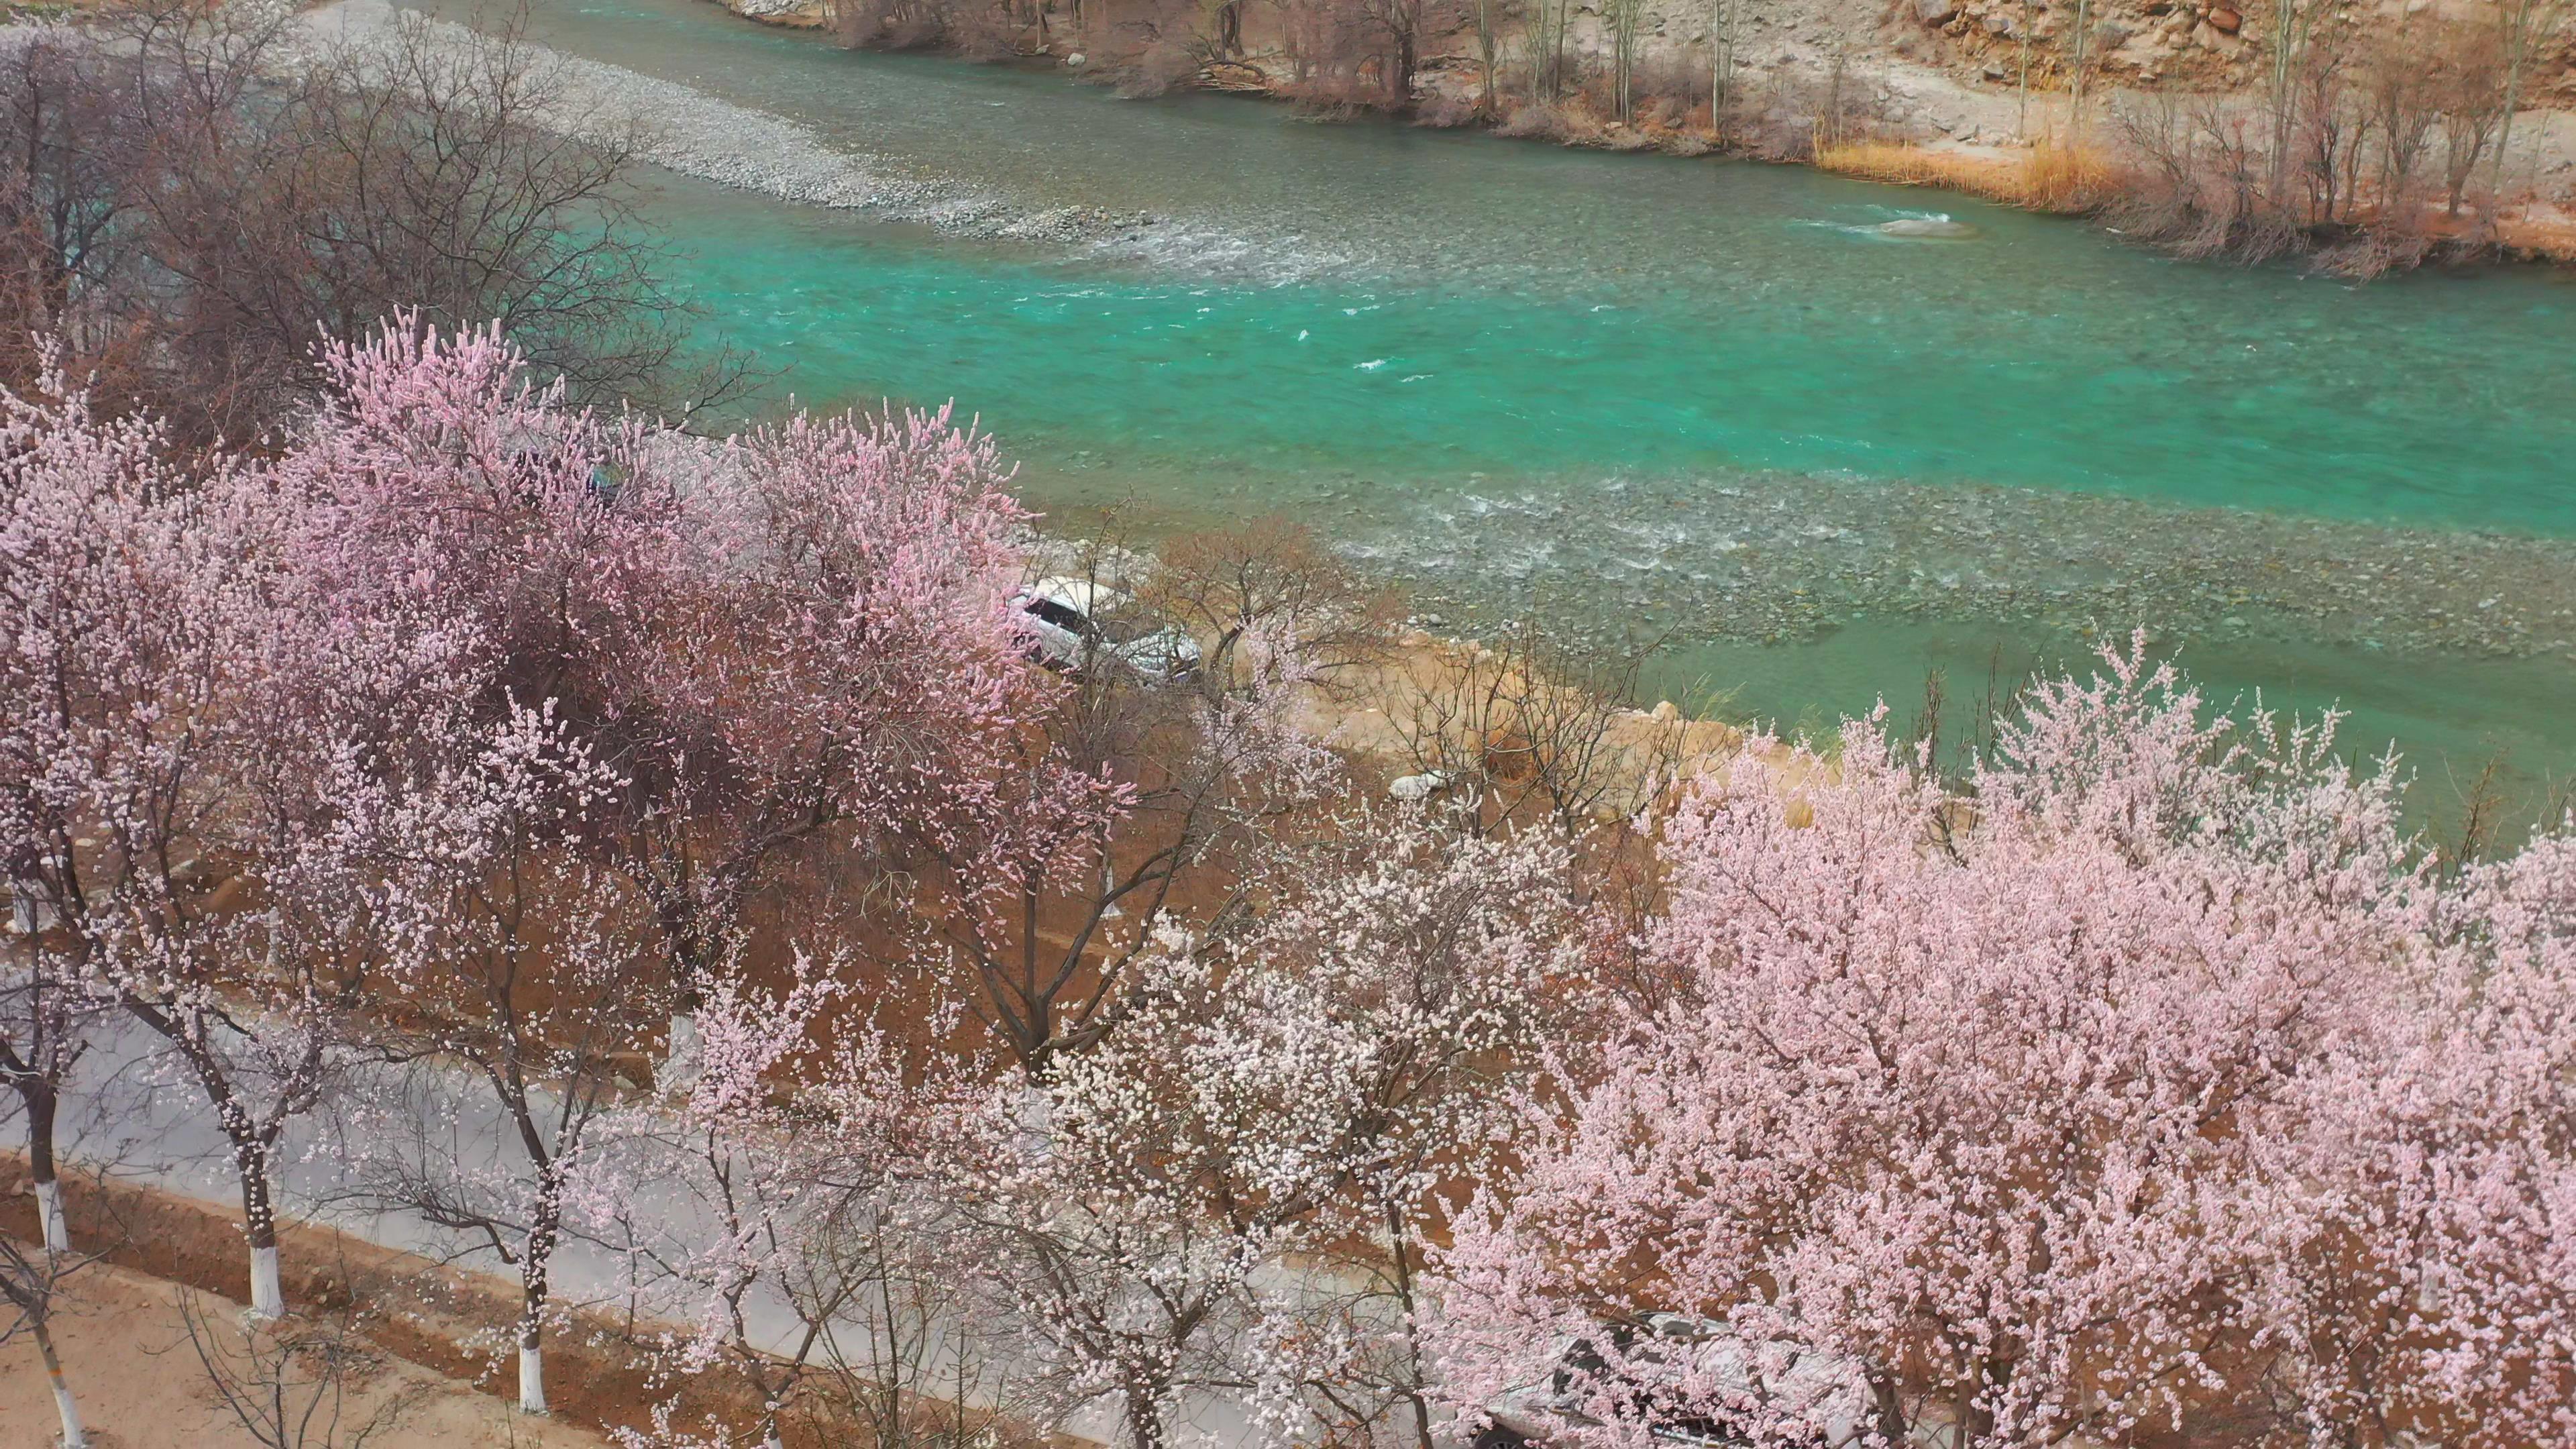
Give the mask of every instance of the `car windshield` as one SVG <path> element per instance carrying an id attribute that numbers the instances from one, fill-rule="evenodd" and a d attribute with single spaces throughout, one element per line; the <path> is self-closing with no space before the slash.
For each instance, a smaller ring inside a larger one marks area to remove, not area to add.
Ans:
<path id="1" fill-rule="evenodd" d="M 1082 615 L 1071 608 L 1051 598 L 1037 597 L 1029 600 L 1023 607 L 1028 614 L 1056 627 L 1079 633 L 1085 630 L 1086 622 Z"/>

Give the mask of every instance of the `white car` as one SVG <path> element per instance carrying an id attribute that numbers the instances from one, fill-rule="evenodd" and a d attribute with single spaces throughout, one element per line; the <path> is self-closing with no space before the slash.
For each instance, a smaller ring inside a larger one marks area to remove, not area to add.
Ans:
<path id="1" fill-rule="evenodd" d="M 1871 1425 L 1872 1397 L 1860 1364 L 1840 1355 L 1779 1342 L 1751 1343 L 1720 1320 L 1659 1312 L 1602 1328 L 1601 1336 L 1617 1346 L 1622 1368 L 1613 1369 L 1598 1346 L 1588 1339 L 1568 1339 L 1557 1352 L 1557 1367 L 1548 1381 L 1511 1389 L 1485 1408 L 1490 1424 L 1475 1440 L 1476 1449 L 1506 1449 L 1558 1443 L 1602 1422 L 1589 1409 L 1604 1378 L 1616 1374 L 1615 1390 L 1641 1414 L 1653 1441 L 1695 1449 L 1740 1449 L 1759 1442 L 1720 1405 L 1728 1400 L 1771 1404 L 1811 1426 L 1814 1449 L 1843 1449 L 1861 1443 Z"/>
<path id="2" fill-rule="evenodd" d="M 1188 678 L 1200 667 L 1200 647 L 1186 632 L 1171 626 L 1156 627 L 1136 620 L 1133 599 L 1117 590 L 1087 579 L 1051 575 L 1024 586 L 1013 595 L 1012 606 L 1026 617 L 1032 654 L 1051 667 L 1077 671 L 1111 659 L 1153 682 L 1172 682 Z"/>

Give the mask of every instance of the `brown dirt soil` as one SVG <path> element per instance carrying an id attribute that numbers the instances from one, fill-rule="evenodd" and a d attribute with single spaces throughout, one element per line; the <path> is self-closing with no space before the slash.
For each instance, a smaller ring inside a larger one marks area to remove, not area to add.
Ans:
<path id="1" fill-rule="evenodd" d="M 222 1404 L 190 1339 L 179 1301 L 186 1289 L 171 1281 L 103 1263 L 81 1270 L 66 1282 L 52 1329 L 92 1445 L 107 1449 L 247 1449 L 260 1443 Z M 375 1449 L 500 1449 L 589 1449 L 609 1443 L 601 1434 L 563 1422 L 521 1418 L 502 1400 L 390 1354 L 378 1354 L 349 1371 L 339 1421 L 345 1436 L 384 1411 L 392 1414 L 385 1428 L 364 1441 Z M 37 1449 L 55 1443 L 54 1420 L 42 1366 L 32 1340 L 0 1349 L 0 1449 Z M 200 1300 L 200 1328 L 240 1343 L 239 1301 L 210 1295 Z"/>
<path id="2" fill-rule="evenodd" d="M 678 1423 L 703 1423 L 710 1414 L 738 1426 L 754 1423 L 755 1403 L 740 1380 L 719 1374 L 659 1384 L 602 1315 L 548 1333 L 545 1366 L 553 1422 L 518 1417 L 506 1330 L 515 1315 L 516 1283 L 493 1275 L 463 1271 L 310 1224 L 281 1227 L 281 1273 L 288 1304 L 367 1309 L 366 1339 L 414 1374 L 450 1386 L 435 1397 L 493 1411 L 497 1424 L 520 1426 L 519 1438 L 489 1441 L 559 1449 L 605 1444 L 604 1432 L 618 1428 L 649 1429 L 654 1405 L 672 1403 Z M 248 1269 L 240 1232 L 231 1214 L 196 1200 L 129 1186 L 65 1178 L 65 1198 L 74 1244 L 107 1244 L 101 1266 L 85 1269 L 66 1285 L 76 1299 L 91 1274 L 117 1273 L 130 1284 L 158 1285 L 157 1308 L 139 1318 L 123 1311 L 132 1301 L 109 1293 L 87 1343 L 127 1343 L 97 1369 L 77 1351 L 66 1352 L 66 1371 L 93 1427 L 191 1422 L 121 1409 L 126 1386 L 151 1376 L 193 1391 L 204 1387 L 204 1370 L 187 1343 L 171 1291 L 180 1286 L 239 1302 L 248 1298 Z M 9 1375 L 0 1391 L 0 1449 L 52 1443 L 52 1417 L 34 1347 L 0 1349 L 0 1375 Z M 22 1156 L 0 1152 L 0 1232 L 29 1242 L 38 1229 Z M 229 1444 L 180 1432 L 177 1438 L 106 1438 L 109 1446 Z M 370 1441 L 389 1445 L 486 1442 L 434 1436 Z M 440 1410 L 450 1425 L 472 1421 L 463 1407 Z M 531 1437 L 530 1426 L 542 1426 L 558 1437 Z"/>

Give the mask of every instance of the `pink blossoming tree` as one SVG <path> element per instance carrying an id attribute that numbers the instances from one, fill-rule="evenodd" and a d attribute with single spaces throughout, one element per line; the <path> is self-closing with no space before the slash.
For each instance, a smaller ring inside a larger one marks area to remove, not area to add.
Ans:
<path id="1" fill-rule="evenodd" d="M 256 470 L 219 458 L 193 476 L 173 469 L 153 425 L 96 419 L 82 397 L 53 380 L 53 401 L 7 400 L 5 592 L 15 607 L 0 672 L 6 699 L 0 794 L 13 887 L 35 931 L 21 999 L 27 1036 L 8 1045 L 44 1183 L 48 1236 L 60 1237 L 59 1199 L 50 1182 L 52 1099 L 77 1050 L 67 1009 L 83 1000 L 111 1000 L 165 1045 L 174 1073 L 207 1101 L 241 1184 L 255 1314 L 283 1312 L 276 1262 L 274 1178 L 288 1125 L 321 1105 L 349 1052 L 337 1028 L 378 961 L 350 929 L 356 918 L 345 857 L 346 783 L 380 751 L 412 739 L 437 697 L 450 633 L 394 620 L 360 626 L 319 607 L 286 562 L 302 518 L 299 498 Z"/>
<path id="2" fill-rule="evenodd" d="M 1835 1422 L 1878 1443 L 2040 1444 L 2150 1432 L 2380 1444 L 2396 1431 L 2477 1424 L 2549 1438 L 2565 1384 L 2567 1201 L 2565 844 L 2553 838 L 2447 888 L 2396 825 L 2394 771 L 2357 775 L 2334 757 L 2331 727 L 2212 721 L 2171 673 L 2113 651 L 2101 676 L 2041 683 L 1957 796 L 1864 720 L 1846 725 L 1834 758 L 1746 756 L 1695 794 L 1665 830 L 1672 903 L 1645 943 L 1683 985 L 1671 1001 L 1630 1009 L 1597 1061 L 1561 1060 L 1559 1090 L 1528 1097 L 1525 1171 L 1489 1188 L 1450 1255 L 1443 1341 L 1458 1402 L 1469 1412 L 1556 1372 L 1563 1343 L 1659 1308 L 1710 1316 L 1761 1352 L 1820 1351 L 1849 1366 L 1860 1406 L 1770 1392 L 1764 1375 L 1612 1353 L 1571 1384 L 1575 1436 L 1630 1443 L 1672 1416 L 1717 1417 L 1766 1442 L 1802 1442 Z"/>
<path id="3" fill-rule="evenodd" d="M 316 499 L 329 527 L 310 559 L 352 609 L 434 608 L 482 641 L 483 716 L 496 717 L 508 700 L 543 701 L 623 783 L 583 845 L 650 902 L 672 988 L 674 1051 L 690 1035 L 689 1007 L 740 945 L 745 905 L 803 852 L 830 846 L 866 855 L 894 821 L 984 822 L 1021 804 L 1029 738 L 1062 694 L 1055 680 L 1024 665 L 1019 624 L 1005 602 L 1025 516 L 1002 488 L 1008 474 L 990 440 L 938 414 L 798 416 L 717 444 L 568 407 L 560 387 L 536 387 L 499 334 L 392 329 L 366 344 L 335 344 L 324 355 L 334 401 L 283 466 Z M 1079 786 L 1043 796 L 1080 827 L 1107 802 Z"/>
<path id="4" fill-rule="evenodd" d="M 1112 1030 L 1088 1048 L 1057 1057 L 1037 1099 L 996 1093 L 978 1144 L 951 1164 L 946 1192 L 979 1248 L 973 1259 L 1063 1402 L 1113 1404 L 1131 1443 L 1167 1444 L 1203 1394 L 1223 1390 L 1252 1405 L 1264 1430 L 1285 1439 L 1322 1431 L 1369 1434 L 1391 1420 L 1414 1443 L 1428 1439 L 1432 1421 L 1412 1340 L 1416 1268 L 1437 1182 L 1480 1165 L 1496 1140 L 1501 1069 L 1535 1042 L 1545 982 L 1573 962 L 1564 848 L 1550 837 L 1462 839 L 1408 815 L 1346 819 L 1334 841 L 1283 854 L 1257 875 L 1248 916 L 1208 935 L 1166 926 L 1139 959 L 1133 993 Z"/>

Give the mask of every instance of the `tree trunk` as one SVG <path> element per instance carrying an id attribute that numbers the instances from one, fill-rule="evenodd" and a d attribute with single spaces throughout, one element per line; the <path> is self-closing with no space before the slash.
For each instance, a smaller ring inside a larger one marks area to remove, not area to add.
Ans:
<path id="1" fill-rule="evenodd" d="M 687 1004 L 672 1012 L 667 1024 L 665 1056 L 655 1076 L 655 1087 L 665 1089 L 685 1087 L 696 1078 L 702 1066 L 702 1051 L 694 1010 Z"/>
<path id="2" fill-rule="evenodd" d="M 1158 1395 L 1148 1389 L 1131 1383 L 1125 1393 L 1129 1434 L 1131 1449 L 1164 1449 L 1165 1433 L 1158 1406 Z"/>
<path id="3" fill-rule="evenodd" d="M 1969 1449 L 1993 1439 L 1996 1424 L 1995 1409 L 2009 1376 L 2009 1365 L 1979 1354 L 1973 1362 L 1972 1371 L 1961 1380 L 1956 1409 L 1957 1427 L 1954 1439 L 1955 1449 Z"/>
<path id="4" fill-rule="evenodd" d="M 1712 139 L 1722 144 L 1726 136 L 1726 117 L 1732 89 L 1732 74 L 1735 64 L 1737 9 L 1740 0 L 1717 0 L 1712 22 L 1712 90 L 1710 128 Z"/>
<path id="5" fill-rule="evenodd" d="M 2524 67 L 2530 45 L 2534 6 L 2539 0 L 2507 0 L 2506 78 L 2492 161 L 2489 202 L 2481 224 L 2490 231 L 2504 200 L 2505 167 L 2515 115 L 2520 104 Z"/>
<path id="6" fill-rule="evenodd" d="M 1907 1424 L 1897 1383 L 1892 1375 L 1873 1372 L 1868 1377 L 1872 1400 L 1872 1411 L 1878 1435 L 1885 1444 L 1891 1447 L 1907 1443 Z"/>
<path id="7" fill-rule="evenodd" d="M 62 1449 L 86 1449 L 89 1444 L 72 1395 L 65 1380 L 59 1358 L 45 1317 L 40 1314 L 31 1318 L 31 1331 L 39 1348 L 59 1417 Z"/>
<path id="8" fill-rule="evenodd" d="M 36 1197 L 45 1249 L 54 1254 L 68 1253 L 71 1247 L 58 1178 L 55 1155 L 55 1127 L 59 1099 L 53 1083 L 37 1075 L 22 1079 L 17 1086 L 27 1115 L 27 1140 L 31 1183 Z"/>
<path id="9" fill-rule="evenodd" d="M 254 1138 L 235 1140 L 234 1154 L 242 1192 L 245 1231 L 250 1250 L 251 1317 L 275 1321 L 286 1314 L 279 1265 L 276 1220 L 267 1146 Z"/>
<path id="10" fill-rule="evenodd" d="M 234 1091 L 223 1063 L 202 1038 L 203 1017 L 166 1013 L 147 1001 L 128 1001 L 129 1012 L 173 1046 L 202 1086 L 227 1139 L 240 1181 L 244 1211 L 244 1232 L 250 1248 L 252 1302 L 249 1312 L 254 1318 L 275 1319 L 286 1312 L 278 1273 L 276 1223 L 270 1171 L 275 1130 L 263 1131 Z"/>
<path id="11" fill-rule="evenodd" d="M 548 1416 L 548 1411 L 542 1363 L 541 1329 L 531 1321 L 522 1325 L 519 1345 L 517 1378 L 519 1393 L 519 1409 L 522 1414 L 532 1416 Z"/>
<path id="12" fill-rule="evenodd" d="M 550 1260 L 559 1235 L 560 1203 L 555 1167 L 541 1168 L 541 1187 L 521 1261 L 523 1309 L 519 1332 L 519 1372 L 520 1412 L 530 1415 L 548 1414 L 542 1367 L 542 1320 L 550 1289 Z"/>

